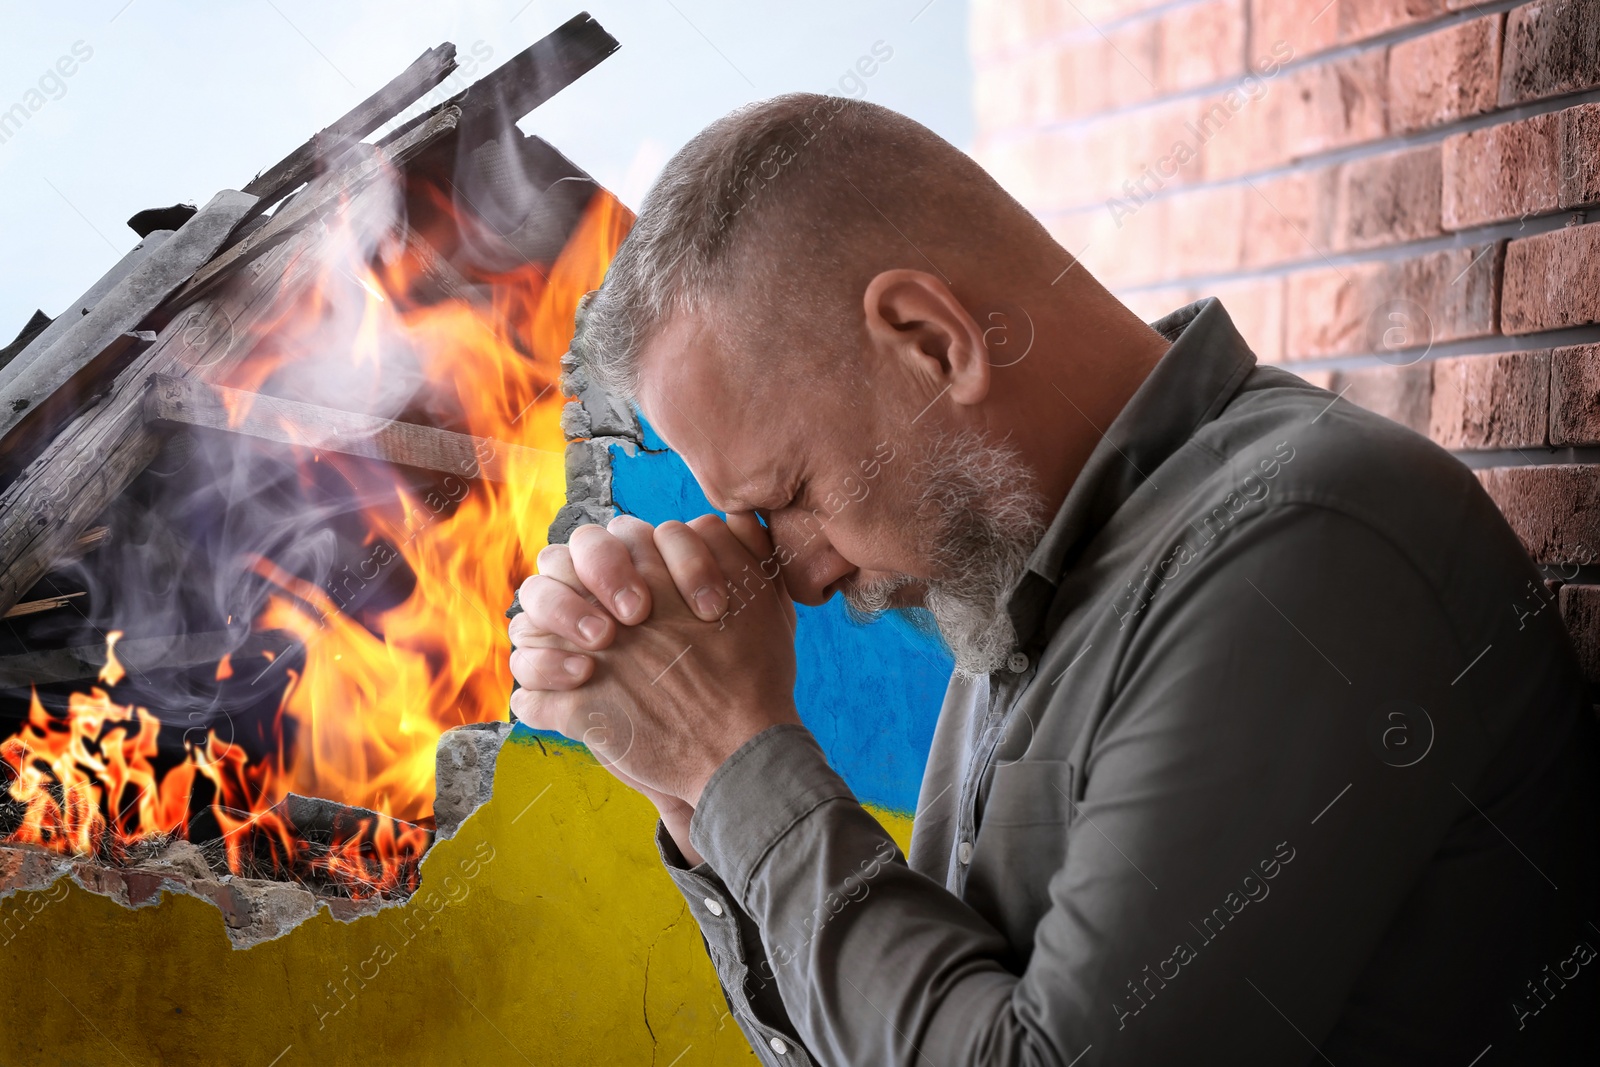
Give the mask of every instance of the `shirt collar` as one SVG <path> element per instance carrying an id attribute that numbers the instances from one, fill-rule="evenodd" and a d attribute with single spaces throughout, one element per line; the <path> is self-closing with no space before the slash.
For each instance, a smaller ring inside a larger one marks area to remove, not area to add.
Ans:
<path id="1" fill-rule="evenodd" d="M 1217 297 L 1208 297 L 1176 310 L 1150 325 L 1173 343 L 1101 437 L 1029 561 L 1028 570 L 1007 606 L 1022 646 L 1030 645 L 1053 595 L 1056 584 L 1073 559 L 1142 483 L 1207 422 L 1214 420 L 1255 366 L 1256 359 Z"/>

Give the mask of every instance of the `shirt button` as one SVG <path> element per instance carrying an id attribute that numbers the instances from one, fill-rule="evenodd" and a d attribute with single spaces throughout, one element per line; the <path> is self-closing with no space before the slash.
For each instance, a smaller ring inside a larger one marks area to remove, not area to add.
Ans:
<path id="1" fill-rule="evenodd" d="M 1007 667 L 1010 672 L 1018 674 L 1025 672 L 1028 668 L 1030 663 L 1028 656 L 1020 652 L 1014 652 L 1008 658 L 1007 663 Z"/>
<path id="2" fill-rule="evenodd" d="M 781 1055 L 785 1055 L 788 1050 L 787 1043 L 778 1037 L 772 1037 L 769 1041 L 769 1045 L 776 1054 Z"/>
<path id="3" fill-rule="evenodd" d="M 711 915 L 720 917 L 723 913 L 723 908 L 715 899 L 707 897 L 703 902 L 707 910 Z"/>
<path id="4" fill-rule="evenodd" d="M 959 864 L 964 866 L 970 863 L 973 847 L 970 841 L 964 840 L 959 842 L 957 850 L 957 857 Z"/>

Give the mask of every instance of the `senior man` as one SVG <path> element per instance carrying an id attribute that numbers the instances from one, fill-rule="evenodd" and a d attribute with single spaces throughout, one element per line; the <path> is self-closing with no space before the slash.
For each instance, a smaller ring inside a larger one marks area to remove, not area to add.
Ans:
<path id="1" fill-rule="evenodd" d="M 651 526 L 625 517 L 542 553 L 513 626 L 514 711 L 527 723 L 586 741 L 614 773 L 657 803 L 661 855 L 701 928 L 733 1014 L 767 1064 L 1554 1063 L 1597 1045 L 1599 768 L 1594 717 L 1567 638 L 1536 570 L 1470 472 L 1422 438 L 1256 361 L 1217 300 L 1200 300 L 1149 326 L 1116 301 L 973 161 L 913 121 L 868 103 L 795 94 L 736 111 L 696 137 L 668 164 L 581 322 L 575 349 L 590 374 L 635 403 L 727 517 Z M 793 600 L 816 605 L 838 592 L 858 614 L 917 608 L 933 619 L 957 663 L 935 732 L 907 859 L 829 765 L 794 710 Z"/>

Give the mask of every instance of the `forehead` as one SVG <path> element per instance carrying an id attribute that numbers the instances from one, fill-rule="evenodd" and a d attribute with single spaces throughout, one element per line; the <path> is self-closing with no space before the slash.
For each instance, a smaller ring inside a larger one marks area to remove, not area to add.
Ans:
<path id="1" fill-rule="evenodd" d="M 724 510 L 761 506 L 788 476 L 798 457 L 789 442 L 797 435 L 798 412 L 775 402 L 776 382 L 756 372 L 703 317 L 679 315 L 658 330 L 639 355 L 638 403 L 646 418 L 665 442 L 684 459 L 712 503 Z"/>

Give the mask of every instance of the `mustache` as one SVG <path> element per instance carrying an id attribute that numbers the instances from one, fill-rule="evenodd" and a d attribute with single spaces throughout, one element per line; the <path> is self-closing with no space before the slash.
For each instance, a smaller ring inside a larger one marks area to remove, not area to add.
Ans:
<path id="1" fill-rule="evenodd" d="M 901 591 L 917 581 L 907 574 L 893 574 L 884 577 L 866 580 L 854 579 L 841 590 L 847 614 L 854 623 L 865 624 L 898 607 L 895 601 Z"/>

